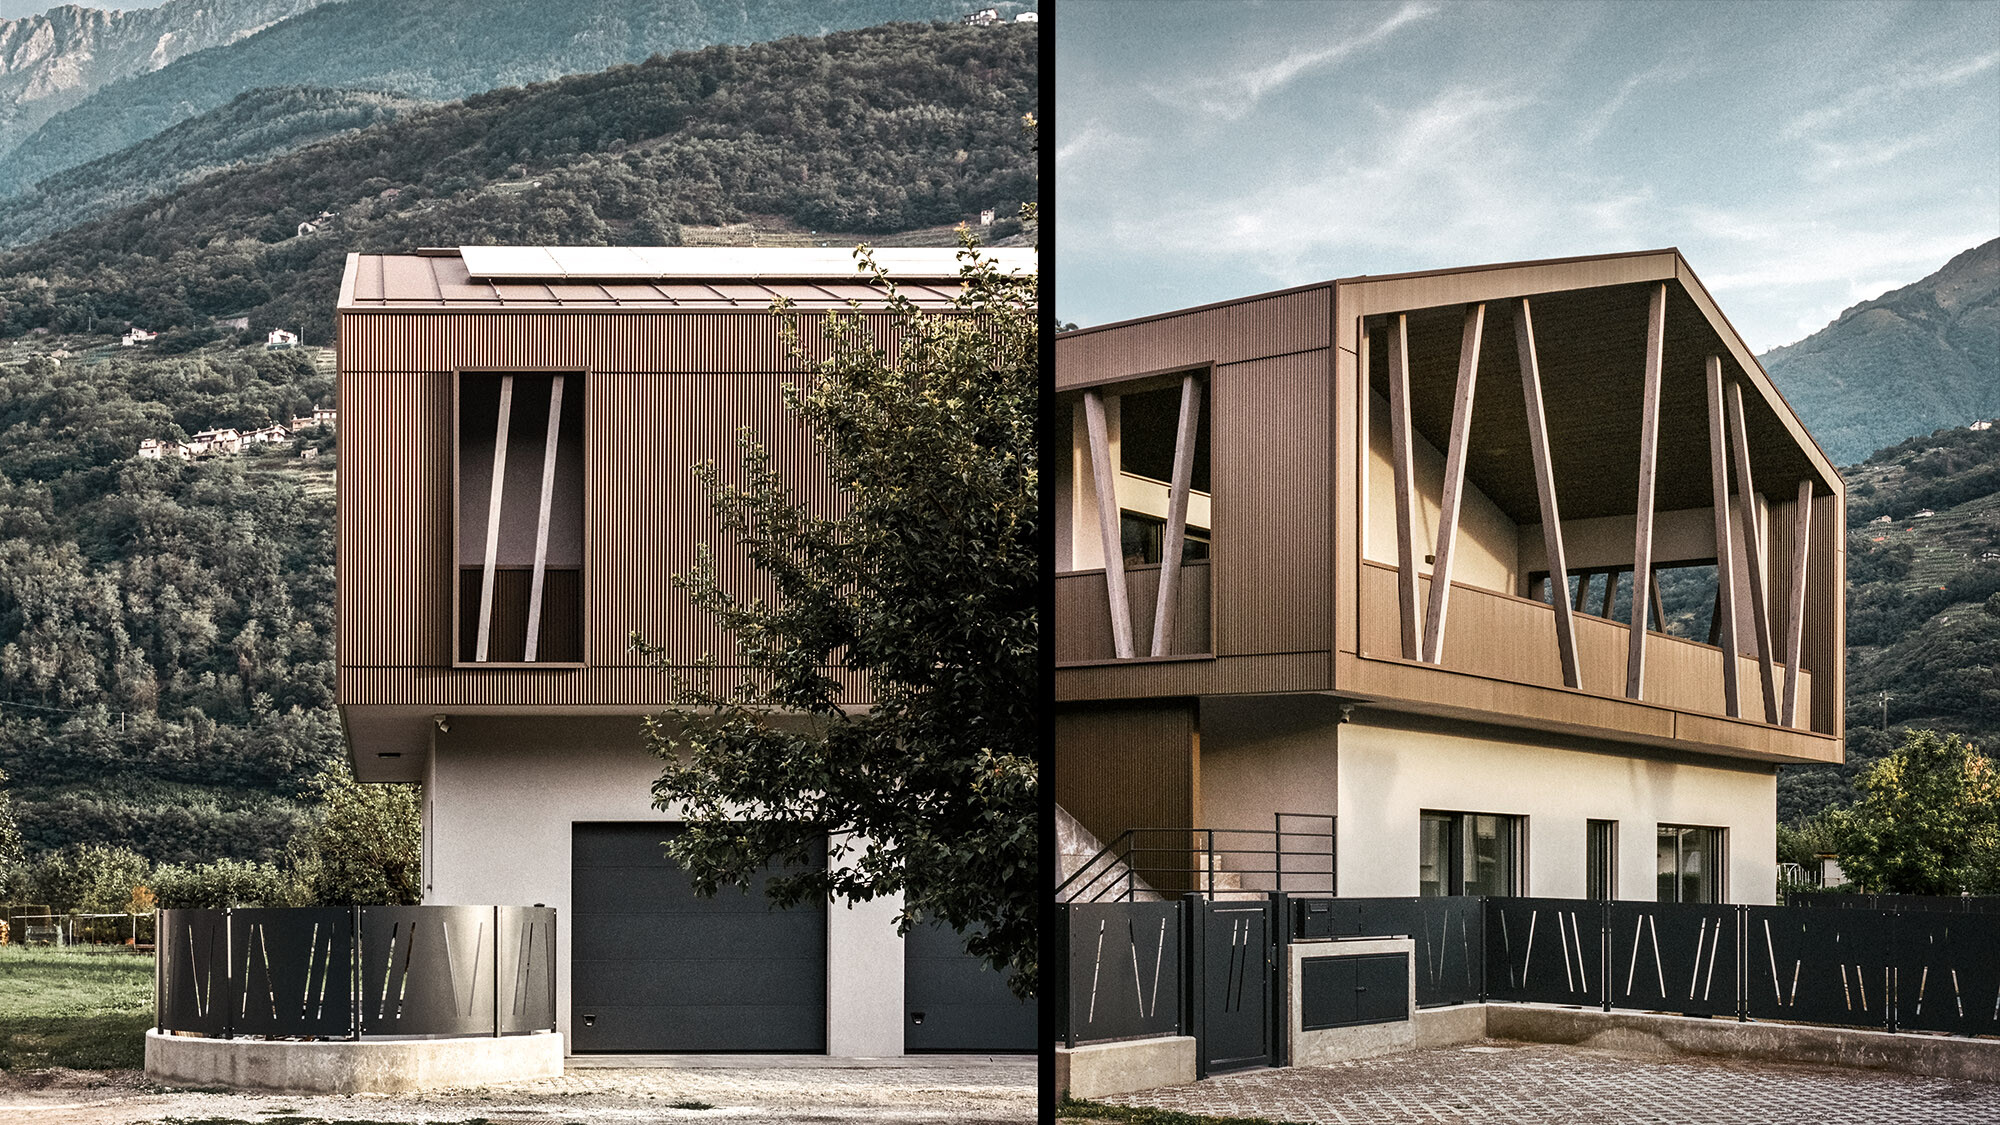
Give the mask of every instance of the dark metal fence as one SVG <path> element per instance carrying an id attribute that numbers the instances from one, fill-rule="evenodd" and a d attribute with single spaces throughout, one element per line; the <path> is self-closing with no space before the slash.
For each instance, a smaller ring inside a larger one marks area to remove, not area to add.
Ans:
<path id="1" fill-rule="evenodd" d="M 176 909 L 159 911 L 156 971 L 156 1022 L 159 1029 L 222 1037 L 242 1035 L 352 1038 L 367 1035 L 428 1036 L 502 1035 L 555 1028 L 554 909 L 539 907 L 477 906 L 368 906 L 352 908 L 251 909 Z"/>
<path id="2" fill-rule="evenodd" d="M 1285 941 L 1406 935 L 1415 941 L 1416 1001 L 1419 1008 L 1481 1001 L 1546 1003 L 1901 1030 L 2000 1035 L 2000 914 L 1935 910 L 1916 903 L 1903 910 L 1681 903 L 1537 898 L 1340 898 L 1274 896 L 1288 916 L 1273 939 L 1272 956 L 1283 956 Z M 1200 997 L 1192 995 L 1188 901 L 1069 904 L 1060 911 L 1069 955 L 1055 983 L 1065 1021 L 1060 1033 L 1067 1044 L 1201 1032 Z"/>
<path id="3" fill-rule="evenodd" d="M 1184 986 L 1188 968 L 1183 955 L 1187 906 L 1181 901 L 1111 902 L 1066 905 L 1057 912 L 1066 933 L 1067 957 L 1057 993 L 1065 1021 L 1061 1033 L 1067 1045 L 1130 1038 L 1185 1034 Z"/>

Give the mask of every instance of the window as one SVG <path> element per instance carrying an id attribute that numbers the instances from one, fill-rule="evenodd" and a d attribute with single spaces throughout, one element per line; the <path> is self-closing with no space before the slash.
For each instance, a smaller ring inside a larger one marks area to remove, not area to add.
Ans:
<path id="1" fill-rule="evenodd" d="M 1616 851 L 1617 821 L 1589 820 L 1587 824 L 1587 851 L 1586 896 L 1593 900 L 1611 900 L 1617 897 L 1617 870 Z"/>
<path id="2" fill-rule="evenodd" d="M 1121 535 L 1124 560 L 1127 566 L 1163 563 L 1166 523 L 1164 519 L 1129 511 L 1121 511 Z M 1186 528 L 1182 553 L 1182 562 L 1208 559 L 1208 529 L 1191 525 Z"/>
<path id="3" fill-rule="evenodd" d="M 1149 391 L 1125 394 L 1119 397 L 1120 430 L 1119 471 L 1163 483 L 1171 481 L 1180 410 L 1181 388 L 1177 385 Z M 1209 473 L 1209 414 L 1205 382 L 1198 384 L 1196 431 L 1190 484 L 1193 492 L 1206 494 L 1211 491 Z"/>
<path id="4" fill-rule="evenodd" d="M 580 663 L 582 659 L 581 596 L 584 461 L 583 376 L 575 373 L 466 373 L 458 375 L 456 391 L 456 662 L 460 664 Z"/>
<path id="5" fill-rule="evenodd" d="M 1525 818 L 1507 815 L 1425 811 L 1420 819 L 1419 893 L 1423 896 L 1466 895 L 1514 896 L 1524 888 Z"/>
<path id="6" fill-rule="evenodd" d="M 1659 825 L 1658 830 L 1657 861 L 1658 901 L 1712 903 L 1726 901 L 1726 892 L 1721 873 L 1725 855 L 1725 830 L 1720 828 Z"/>

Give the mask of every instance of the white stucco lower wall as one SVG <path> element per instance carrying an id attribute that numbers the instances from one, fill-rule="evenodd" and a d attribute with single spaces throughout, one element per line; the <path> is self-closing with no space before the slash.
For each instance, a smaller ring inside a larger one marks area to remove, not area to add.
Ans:
<path id="1" fill-rule="evenodd" d="M 436 734 L 425 772 L 424 814 L 425 900 L 426 904 L 543 904 L 557 908 L 558 952 L 572 949 L 571 918 L 572 826 L 578 822 L 672 821 L 672 814 L 652 808 L 650 788 L 662 765 L 644 749 L 639 717 L 544 718 L 458 715 L 450 717 L 448 731 Z M 904 944 L 894 929 L 900 898 L 887 897 L 854 906 L 828 905 L 827 1053 L 839 1057 L 886 1057 L 904 1053 Z M 557 964 L 557 1023 L 566 1043 L 571 1040 L 571 964 L 565 953 Z"/>
<path id="2" fill-rule="evenodd" d="M 1528 817 L 1527 894 L 1579 898 L 1586 894 L 1586 820 L 1618 821 L 1618 898 L 1644 900 L 1656 899 L 1656 828 L 1661 824 L 1727 828 L 1727 899 L 1733 903 L 1770 904 L 1775 900 L 1775 773 L 1772 767 L 1746 761 L 1742 768 L 1539 744 L 1529 734 L 1436 723 L 1379 721 L 1364 708 L 1337 729 L 1339 888 L 1342 897 L 1411 896 L 1418 894 L 1419 816 L 1425 810 L 1502 814 Z"/>

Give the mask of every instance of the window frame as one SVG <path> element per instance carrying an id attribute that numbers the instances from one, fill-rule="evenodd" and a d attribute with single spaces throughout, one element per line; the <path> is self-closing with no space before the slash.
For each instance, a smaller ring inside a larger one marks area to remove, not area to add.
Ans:
<path id="1" fill-rule="evenodd" d="M 1656 828 L 1656 902 L 1725 904 L 1729 902 L 1727 881 L 1728 859 L 1728 828 L 1724 826 L 1657 823 Z M 1688 850 L 1685 845 L 1689 832 L 1709 833 L 1712 872 L 1707 879 L 1712 897 L 1704 899 L 1681 898 L 1688 877 L 1685 860 Z M 1675 846 L 1674 899 L 1659 897 L 1657 880 L 1663 873 L 1658 871 L 1659 842 L 1674 834 Z"/>
<path id="2" fill-rule="evenodd" d="M 1585 897 L 1593 901 L 1612 901 L 1618 899 L 1618 838 L 1619 820 L 1587 819 L 1586 824 L 1586 852 Z"/>
<path id="3" fill-rule="evenodd" d="M 1419 813 L 1419 897 L 1430 897 L 1423 892 L 1422 870 L 1422 848 L 1427 825 L 1433 823 L 1447 824 L 1445 854 L 1447 858 L 1445 877 L 1446 894 L 1438 897 L 1461 897 L 1470 894 L 1466 869 L 1471 836 L 1467 829 L 1473 817 L 1494 817 L 1503 823 L 1500 838 L 1506 841 L 1511 854 L 1505 892 L 1475 892 L 1496 897 L 1521 897 L 1526 895 L 1528 886 L 1529 838 L 1529 817 L 1523 814 L 1460 811 L 1425 808 Z"/>
<path id="4" fill-rule="evenodd" d="M 589 534 L 591 501 L 595 493 L 595 474 L 589 421 L 591 388 L 596 374 L 595 369 L 571 365 L 511 365 L 507 366 L 452 368 L 448 388 L 447 430 L 449 467 L 450 535 L 446 591 L 451 610 L 447 638 L 450 668 L 484 670 L 573 670 L 588 667 L 588 637 L 583 625 L 589 620 L 590 591 Z M 581 452 L 583 468 L 581 518 L 584 546 L 578 572 L 579 659 L 572 661 L 480 661 L 463 659 L 460 644 L 462 627 L 461 503 L 462 491 L 461 408 L 464 378 L 469 375 L 475 377 L 514 375 L 573 375 L 582 379 Z"/>

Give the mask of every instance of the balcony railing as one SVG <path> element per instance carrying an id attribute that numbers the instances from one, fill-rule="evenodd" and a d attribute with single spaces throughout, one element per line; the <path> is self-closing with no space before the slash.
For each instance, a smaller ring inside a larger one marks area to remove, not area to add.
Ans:
<path id="1" fill-rule="evenodd" d="M 1061 573 L 1056 578 L 1056 662 L 1063 663 L 1115 660 L 1104 570 Z M 1206 561 L 1188 561 L 1180 566 L 1180 588 L 1175 604 L 1175 632 L 1167 651 L 1171 655 L 1200 654 L 1212 652 L 1211 627 L 1210 564 Z M 1141 655 L 1150 652 L 1158 592 L 1160 563 L 1126 567 L 1128 594 L 1131 601 L 1133 649 Z"/>

